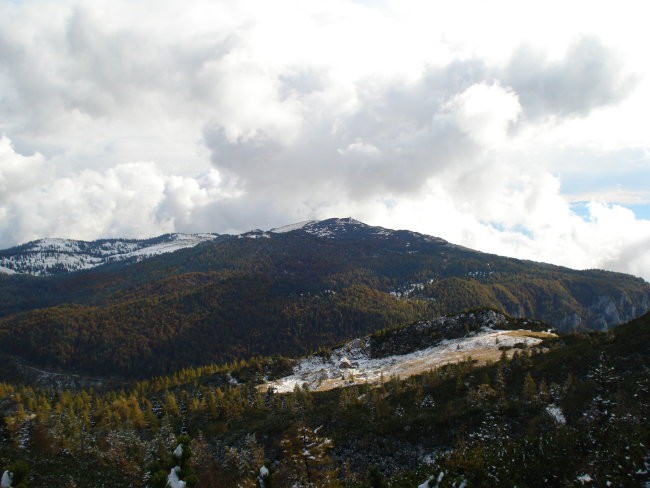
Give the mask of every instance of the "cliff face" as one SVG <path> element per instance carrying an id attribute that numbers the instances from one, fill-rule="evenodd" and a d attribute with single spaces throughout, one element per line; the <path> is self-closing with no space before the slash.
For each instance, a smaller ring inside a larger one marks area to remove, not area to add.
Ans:
<path id="1" fill-rule="evenodd" d="M 520 263 L 517 268 L 503 272 L 471 278 L 454 276 L 441 279 L 416 290 L 410 296 L 431 300 L 445 314 L 481 307 L 490 307 L 504 312 L 514 317 L 529 317 L 547 322 L 562 331 L 579 330 L 604 330 L 642 315 L 650 309 L 650 285 L 640 278 L 603 271 L 576 271 L 563 268 L 549 268 L 537 263 Z M 490 257 L 482 257 L 485 261 Z"/>
<path id="2" fill-rule="evenodd" d="M 650 294 L 636 294 L 634 297 L 623 293 L 619 295 L 600 295 L 587 306 L 588 315 L 586 320 L 589 328 L 597 330 L 606 330 L 611 327 L 631 320 L 644 314 L 650 310 Z"/>
<path id="3" fill-rule="evenodd" d="M 544 331 L 548 329 L 548 325 L 538 321 L 527 319 L 516 319 L 490 309 L 480 309 L 418 322 L 407 326 L 380 331 L 371 335 L 368 339 L 369 357 L 374 358 L 381 358 L 393 355 L 405 354 L 437 345 L 442 341 L 447 341 L 473 335 L 486 330 L 505 330 L 524 329 L 536 331 Z"/>
<path id="4" fill-rule="evenodd" d="M 614 288 L 605 293 L 592 296 L 573 296 L 571 300 L 563 303 L 553 300 L 550 304 L 542 302 L 530 307 L 519 304 L 502 304 L 504 310 L 514 317 L 533 317 L 551 324 L 561 331 L 565 332 L 573 330 L 590 330 L 605 331 L 615 326 L 632 320 L 650 311 L 650 292 L 641 287 L 633 292 L 622 292 Z"/>

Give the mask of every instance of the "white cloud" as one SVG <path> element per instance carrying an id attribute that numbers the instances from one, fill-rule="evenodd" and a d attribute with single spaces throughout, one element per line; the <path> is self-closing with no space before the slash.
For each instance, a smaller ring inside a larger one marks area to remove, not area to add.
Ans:
<path id="1" fill-rule="evenodd" d="M 194 213 L 203 211 L 206 206 L 237 196 L 236 190 L 229 190 L 221 180 L 216 169 L 194 178 L 163 174 L 152 161 L 120 164 L 105 171 L 86 170 L 67 176 L 41 182 L 8 195 L 0 205 L 0 245 L 7 246 L 45 236 L 57 237 L 61 236 L 89 240 L 101 237 L 134 236 L 138 237 L 155 235 L 166 232 L 193 230 L 192 220 Z M 20 155 L 13 155 L 20 162 Z"/>
<path id="2" fill-rule="evenodd" d="M 627 175 L 647 175 L 650 168 L 648 126 L 650 91 L 645 46 L 649 40 L 639 5 L 627 2 L 614 8 L 601 4 L 548 2 L 537 7 L 509 1 L 492 3 L 464 1 L 446 5 L 418 2 L 294 2 L 155 2 L 46 0 L 0 4 L 0 134 L 0 244 L 6 246 L 42 236 L 100 237 L 121 235 L 142 236 L 171 231 L 238 231 L 336 215 L 352 215 L 378 225 L 422 230 L 477 249 L 583 267 L 606 267 L 650 277 L 647 222 L 623 207 L 594 202 L 629 204 L 645 199 L 644 189 L 622 180 L 605 187 L 600 183 L 624 167 Z M 586 219 L 575 214 L 570 203 L 577 198 L 592 200 Z M 583 181 L 598 172 L 600 184 L 566 189 L 567 181 Z"/>
<path id="3" fill-rule="evenodd" d="M 27 189 L 37 181 L 46 177 L 44 161 L 42 155 L 36 153 L 30 156 L 24 156 L 16 152 L 10 140 L 7 136 L 3 135 L 0 138 L 0 205 L 14 194 L 18 193 Z"/>
<path id="4" fill-rule="evenodd" d="M 650 191 L 640 191 L 626 190 L 619 187 L 615 187 L 598 191 L 594 191 L 577 194 L 570 194 L 566 195 L 567 200 L 571 202 L 598 202 L 611 203 L 623 205 L 639 205 L 650 204 Z"/>
<path id="5" fill-rule="evenodd" d="M 496 83 L 489 85 L 485 83 L 479 83 L 473 85 L 447 102 L 443 108 L 450 113 L 460 130 L 483 146 L 487 147 L 502 144 L 507 139 L 509 125 L 515 122 L 521 110 L 517 95 L 510 90 L 506 90 Z"/>

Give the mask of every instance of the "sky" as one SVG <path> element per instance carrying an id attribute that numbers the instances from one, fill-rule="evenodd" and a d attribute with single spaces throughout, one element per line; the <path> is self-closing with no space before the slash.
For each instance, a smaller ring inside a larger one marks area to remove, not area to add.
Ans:
<path id="1" fill-rule="evenodd" d="M 580 268 L 604 268 L 650 278 L 650 59 L 647 54 L 650 37 L 642 2 L 469 2 L 310 0 L 239 1 L 91 0 L 0 1 L 0 249 L 47 236 L 89 240 L 105 237 L 147 237 L 169 232 L 239 233 L 256 228 L 267 229 L 303 220 L 351 216 L 368 224 L 419 231 L 482 251 Z"/>

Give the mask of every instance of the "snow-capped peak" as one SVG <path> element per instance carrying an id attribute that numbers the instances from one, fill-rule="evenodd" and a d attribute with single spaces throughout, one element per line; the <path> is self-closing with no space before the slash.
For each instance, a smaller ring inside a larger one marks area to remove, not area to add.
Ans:
<path id="1" fill-rule="evenodd" d="M 329 238 L 347 234 L 352 231 L 361 228 L 370 228 L 365 224 L 350 217 L 349 217 L 347 218 L 335 218 L 318 221 L 313 221 L 303 226 L 302 229 L 307 233 L 321 237 L 329 237 Z"/>
<path id="2" fill-rule="evenodd" d="M 19 273 L 43 276 L 60 273 L 71 272 L 93 268 L 104 264 L 128 260 L 137 261 L 153 256 L 195 246 L 203 242 L 215 239 L 218 234 L 181 234 L 175 233 L 144 240 L 128 239 L 105 239 L 93 241 L 84 241 L 68 239 L 50 238 L 36 240 L 11 249 L 0 251 L 0 272 L 7 274 Z"/>
<path id="3" fill-rule="evenodd" d="M 173 233 L 145 240 L 127 239 L 104 239 L 93 241 L 86 241 L 56 238 L 43 238 L 10 249 L 0 250 L 0 274 L 29 274 L 43 276 L 72 272 L 94 268 L 101 265 L 122 261 L 135 262 L 157 255 L 195 246 L 203 242 L 213 240 L 220 235 L 208 233 L 188 234 Z M 413 253 L 418 251 L 411 246 L 413 242 L 448 244 L 444 240 L 407 231 L 390 230 L 382 227 L 370 226 L 351 217 L 320 220 L 307 220 L 271 229 L 267 231 L 256 229 L 237 235 L 241 239 L 259 239 L 282 238 L 287 234 L 308 234 L 319 238 L 348 240 L 367 239 L 377 239 L 392 241 L 391 245 L 403 247 L 403 252 Z"/>

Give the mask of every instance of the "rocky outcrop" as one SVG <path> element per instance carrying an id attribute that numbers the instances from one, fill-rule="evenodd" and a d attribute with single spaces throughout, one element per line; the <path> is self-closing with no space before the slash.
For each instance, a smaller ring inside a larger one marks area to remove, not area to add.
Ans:
<path id="1" fill-rule="evenodd" d="M 597 330 L 606 330 L 614 326 L 631 320 L 646 313 L 650 308 L 650 297 L 646 296 L 636 297 L 636 301 L 624 294 L 622 294 L 618 297 L 600 295 L 589 305 L 587 310 L 588 314 L 589 328 Z"/>
<path id="2" fill-rule="evenodd" d="M 490 309 L 485 309 L 437 318 L 433 320 L 420 322 L 404 327 L 386 330 L 371 335 L 369 339 L 369 354 L 371 358 L 380 358 L 393 355 L 406 354 L 412 351 L 433 346 L 446 339 L 454 339 L 486 329 L 511 329 L 523 327 L 532 330 L 540 330 L 548 327 L 544 324 L 535 320 L 514 319 Z"/>

